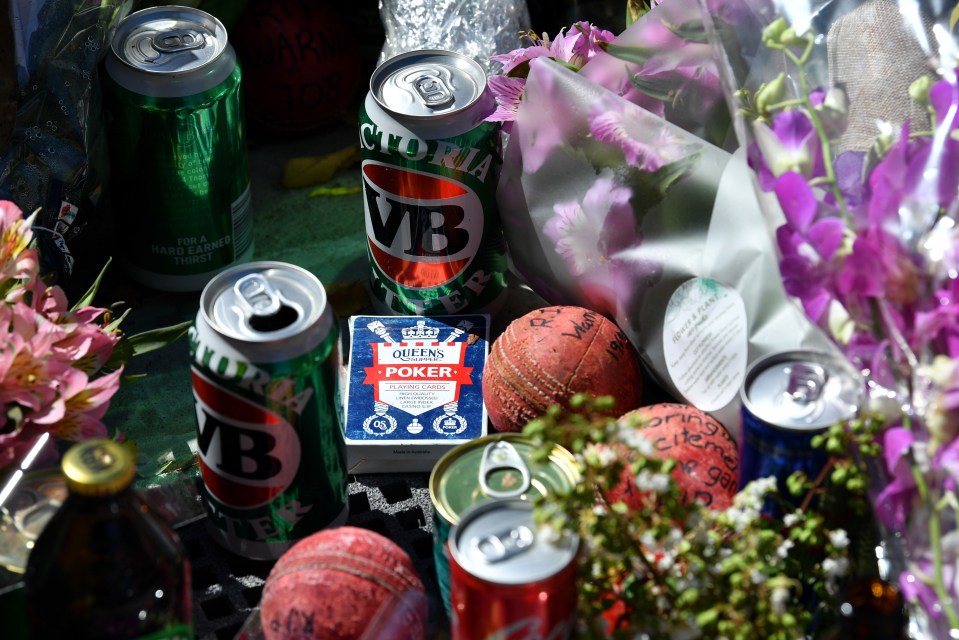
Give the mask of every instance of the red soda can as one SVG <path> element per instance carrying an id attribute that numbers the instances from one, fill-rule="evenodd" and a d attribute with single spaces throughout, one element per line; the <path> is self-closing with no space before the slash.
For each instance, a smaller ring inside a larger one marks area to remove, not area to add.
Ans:
<path id="1" fill-rule="evenodd" d="M 464 512 L 459 523 L 451 528 L 448 543 L 450 562 L 451 640 L 562 640 L 572 637 L 575 629 L 578 594 L 576 580 L 579 539 L 575 534 L 547 532 L 534 522 L 532 504 L 524 498 L 483 501 Z"/>

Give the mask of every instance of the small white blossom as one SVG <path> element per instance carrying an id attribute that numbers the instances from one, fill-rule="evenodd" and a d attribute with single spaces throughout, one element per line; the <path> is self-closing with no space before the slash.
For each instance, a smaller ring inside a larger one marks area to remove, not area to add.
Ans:
<path id="1" fill-rule="evenodd" d="M 841 550 L 847 548 L 850 542 L 846 531 L 842 529 L 837 529 L 829 532 L 830 543 L 837 549 Z"/>
<path id="2" fill-rule="evenodd" d="M 634 450 L 644 457 L 653 457 L 656 453 L 655 448 L 651 440 L 641 433 L 640 429 L 626 427 L 621 429 L 619 433 L 621 440 Z"/>
<path id="3" fill-rule="evenodd" d="M 616 461 L 617 457 L 616 453 L 611 447 L 590 443 L 584 448 L 583 453 L 584 457 L 588 460 L 595 460 L 595 464 L 602 469 L 610 466 Z"/>
<path id="4" fill-rule="evenodd" d="M 663 553 L 656 563 L 657 568 L 662 572 L 666 572 L 673 567 L 675 563 L 675 559 L 672 553 Z"/>
<path id="5" fill-rule="evenodd" d="M 789 555 L 789 551 L 794 547 L 795 543 L 791 540 L 786 539 L 779 546 L 776 551 L 777 556 L 782 559 L 787 559 Z"/>
<path id="6" fill-rule="evenodd" d="M 783 523 L 786 528 L 791 528 L 800 521 L 801 515 L 799 511 L 787 514 L 783 518 Z"/>
<path id="7" fill-rule="evenodd" d="M 826 582 L 827 591 L 832 594 L 837 593 L 839 579 L 845 576 L 849 569 L 849 562 L 848 558 L 826 558 L 822 564 L 823 571 L 827 579 Z"/>
<path id="8" fill-rule="evenodd" d="M 790 595 L 789 591 L 786 587 L 780 586 L 773 589 L 771 596 L 771 605 L 774 612 L 779 615 L 785 615 L 787 611 L 787 606 L 790 599 Z"/>
<path id="9" fill-rule="evenodd" d="M 636 487 L 641 491 L 651 491 L 661 495 L 669 489 L 670 478 L 667 474 L 659 473 L 653 473 L 646 469 L 641 469 L 634 479 Z"/>

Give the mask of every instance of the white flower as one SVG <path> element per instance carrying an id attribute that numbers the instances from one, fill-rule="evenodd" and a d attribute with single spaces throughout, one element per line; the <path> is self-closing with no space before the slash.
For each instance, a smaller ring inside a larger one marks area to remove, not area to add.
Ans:
<path id="1" fill-rule="evenodd" d="M 795 545 L 794 541 L 786 539 L 779 546 L 776 551 L 777 556 L 782 559 L 787 559 L 790 551 Z"/>
<path id="2" fill-rule="evenodd" d="M 608 467 L 616 461 L 617 457 L 616 453 L 611 447 L 589 443 L 583 450 L 584 457 L 588 460 L 595 460 L 595 464 L 600 468 Z"/>
<path id="3" fill-rule="evenodd" d="M 790 599 L 790 593 L 788 589 L 782 585 L 773 589 L 770 600 L 773 611 L 779 615 L 785 615 L 787 611 L 787 605 Z"/>
<path id="4" fill-rule="evenodd" d="M 652 491 L 658 494 L 663 494 L 669 489 L 670 479 L 667 474 L 659 473 L 652 473 L 646 469 L 641 469 L 635 478 L 635 486 L 641 491 Z"/>
<path id="5" fill-rule="evenodd" d="M 652 457 L 656 453 L 654 445 L 650 439 L 641 433 L 641 430 L 631 426 L 623 426 L 619 432 L 620 439 L 632 449 L 639 453 L 642 457 Z"/>
<path id="6" fill-rule="evenodd" d="M 665 572 L 674 567 L 675 559 L 672 553 L 664 553 L 659 559 L 656 563 L 657 567 L 660 571 Z"/>
<path id="7" fill-rule="evenodd" d="M 798 511 L 792 513 L 786 514 L 783 518 L 783 523 L 786 528 L 791 528 L 800 521 L 801 515 L 802 514 Z"/>
<path id="8" fill-rule="evenodd" d="M 829 532 L 830 543 L 837 549 L 842 550 L 849 546 L 849 538 L 846 531 L 842 529 L 838 529 L 833 531 Z"/>
<path id="9" fill-rule="evenodd" d="M 837 593 L 839 579 L 845 576 L 849 569 L 849 562 L 848 558 L 826 558 L 821 565 L 826 577 L 826 585 L 827 591 L 831 594 Z"/>

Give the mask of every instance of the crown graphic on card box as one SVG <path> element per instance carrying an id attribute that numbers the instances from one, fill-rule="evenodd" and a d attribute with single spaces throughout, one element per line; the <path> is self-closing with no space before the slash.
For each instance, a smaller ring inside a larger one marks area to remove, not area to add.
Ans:
<path id="1" fill-rule="evenodd" d="M 415 326 L 402 328 L 401 332 L 404 340 L 433 340 L 437 338 L 441 329 L 434 327 L 427 327 L 424 320 L 418 320 Z"/>

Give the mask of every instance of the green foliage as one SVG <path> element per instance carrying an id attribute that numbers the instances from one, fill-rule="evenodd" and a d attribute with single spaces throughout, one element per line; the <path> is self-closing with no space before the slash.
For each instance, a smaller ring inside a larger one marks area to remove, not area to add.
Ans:
<path id="1" fill-rule="evenodd" d="M 738 493 L 728 510 L 712 510 L 697 502 L 686 504 L 672 476 L 676 461 L 657 456 L 651 443 L 641 436 L 641 425 L 628 425 L 601 415 L 601 407 L 609 407 L 610 398 L 591 399 L 581 394 L 573 398 L 568 409 L 552 406 L 544 416 L 529 423 L 523 433 L 539 445 L 535 456 L 545 458 L 556 443 L 568 448 L 576 458 L 582 480 L 569 494 L 537 499 L 535 516 L 554 530 L 575 531 L 581 539 L 579 633 L 580 638 L 622 638 L 723 637 L 740 640 L 805 638 L 815 620 L 829 620 L 833 599 L 845 574 L 852 568 L 849 556 L 850 536 L 836 524 L 834 502 L 822 498 L 836 489 L 851 506 L 866 508 L 853 465 L 847 465 L 845 456 L 856 441 L 868 441 L 869 423 L 848 430 L 839 425 L 820 440 L 833 455 L 826 471 L 814 480 L 797 474 L 789 480 L 790 491 L 803 498 L 798 509 L 789 496 L 778 496 L 774 479 L 755 480 Z M 767 499 L 779 504 L 787 515 L 780 520 L 763 514 Z M 625 476 L 633 478 L 630 504 L 620 497 Z"/>

